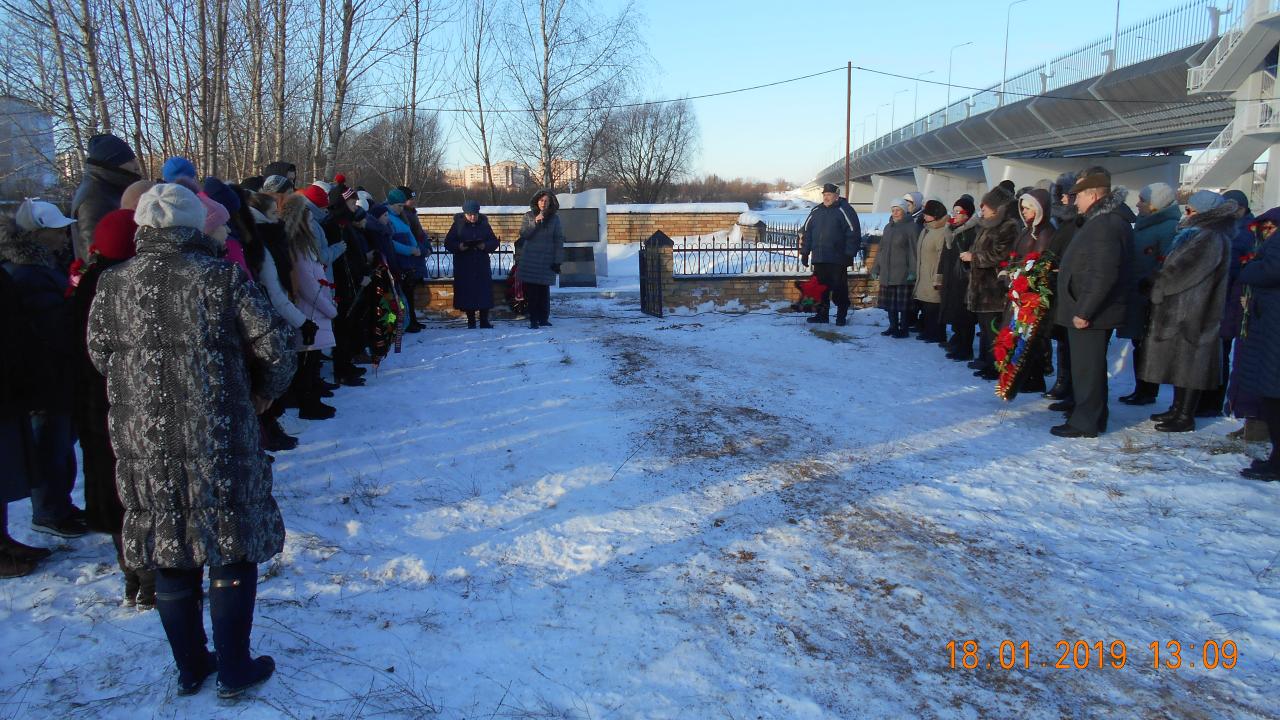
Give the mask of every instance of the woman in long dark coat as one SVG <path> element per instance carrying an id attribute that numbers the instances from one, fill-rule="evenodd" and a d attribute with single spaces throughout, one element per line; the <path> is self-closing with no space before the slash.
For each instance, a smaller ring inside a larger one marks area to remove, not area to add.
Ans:
<path id="1" fill-rule="evenodd" d="M 124 508 L 119 497 L 115 474 L 116 460 L 108 432 L 108 403 L 106 380 L 91 363 L 86 338 L 90 310 L 102 272 L 133 257 L 136 253 L 134 238 L 137 229 L 133 210 L 117 209 L 103 216 L 95 230 L 94 240 L 89 248 L 88 265 L 78 282 L 73 296 L 77 333 L 76 397 L 73 415 L 83 457 L 86 524 L 94 531 L 111 535 L 116 551 L 118 564 L 125 577 L 124 605 L 148 609 L 155 605 L 155 572 L 131 568 L 124 559 L 122 540 Z"/>
<path id="2" fill-rule="evenodd" d="M 453 256 L 453 274 L 454 308 L 465 312 L 468 319 L 468 328 L 477 329 L 477 311 L 479 314 L 479 328 L 493 328 L 488 315 L 493 305 L 492 282 L 489 254 L 498 249 L 499 241 L 489 223 L 488 218 L 480 213 L 479 202 L 469 199 L 463 206 L 463 212 L 455 215 L 453 223 L 445 238 L 445 247 Z"/>
<path id="3" fill-rule="evenodd" d="M 1244 312 L 1236 347 L 1231 382 L 1233 392 L 1246 393 L 1261 399 L 1261 415 L 1266 424 L 1272 445 L 1270 456 L 1264 461 L 1255 460 L 1251 466 L 1242 470 L 1241 475 L 1248 478 L 1272 481 L 1280 480 L 1280 233 L 1275 230 L 1280 224 L 1280 208 L 1273 208 L 1257 218 L 1264 238 L 1255 255 L 1241 270 L 1237 281 L 1245 285 L 1243 298 Z"/>
<path id="4" fill-rule="evenodd" d="M 550 286 L 555 283 L 565 257 L 565 236 L 558 215 L 558 201 L 550 191 L 540 189 L 530 202 L 530 211 L 525 213 L 519 235 L 522 242 L 516 272 L 518 279 L 524 283 L 524 291 L 529 307 L 530 328 L 535 329 L 541 326 L 549 326 Z"/>
<path id="5" fill-rule="evenodd" d="M 1169 411 L 1151 416 L 1160 432 L 1185 432 L 1195 429 L 1194 417 L 1201 392 L 1216 389 L 1222 380 L 1222 347 L 1219 333 L 1227 291 L 1231 240 L 1235 233 L 1236 203 L 1208 190 L 1200 190 L 1188 200 L 1188 215 L 1180 224 L 1168 255 L 1153 277 L 1150 316 L 1143 343 L 1144 352 L 1137 370 L 1139 379 L 1156 384 L 1174 385 L 1174 402 Z"/>
<path id="6" fill-rule="evenodd" d="M 958 199 L 954 205 L 951 219 L 951 235 L 939 259 L 938 273 L 943 277 L 941 296 L 941 322 L 952 327 L 952 335 L 947 344 L 948 348 L 947 357 L 955 361 L 966 362 L 973 359 L 973 343 L 975 335 L 976 317 L 968 308 L 966 302 L 969 277 L 969 267 L 959 259 L 960 254 L 970 250 L 976 237 L 978 220 L 972 199 L 966 195 Z"/>

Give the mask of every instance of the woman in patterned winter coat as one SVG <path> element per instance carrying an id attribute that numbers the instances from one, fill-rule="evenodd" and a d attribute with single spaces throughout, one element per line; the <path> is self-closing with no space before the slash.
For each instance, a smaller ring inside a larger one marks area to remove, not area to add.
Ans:
<path id="1" fill-rule="evenodd" d="M 178 668 L 180 694 L 193 694 L 216 669 L 221 697 L 233 697 L 270 676 L 275 666 L 270 657 L 250 658 L 249 647 L 258 565 L 282 551 L 285 527 L 272 493 L 271 468 L 260 446 L 256 411 L 285 391 L 294 368 L 293 333 L 242 269 L 221 258 L 221 244 L 202 233 L 206 210 L 197 196 L 178 184 L 161 184 L 144 194 L 135 213 L 137 257 L 102 274 L 89 316 L 88 343 L 91 361 L 107 378 L 110 438 L 117 457 L 117 481 L 125 512 L 123 539 L 125 560 L 130 566 L 157 569 L 157 607 Z M 208 651 L 202 618 L 201 589 L 204 566 L 210 567 L 210 612 L 217 658 Z"/>

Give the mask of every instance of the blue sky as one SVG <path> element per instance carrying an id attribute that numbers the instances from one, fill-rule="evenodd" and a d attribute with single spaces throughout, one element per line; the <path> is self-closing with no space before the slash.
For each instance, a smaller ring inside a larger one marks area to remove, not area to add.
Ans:
<path id="1" fill-rule="evenodd" d="M 952 83 L 983 87 L 1000 81 L 1008 2 L 916 0 L 910 3 L 876 2 L 799 3 L 770 1 L 638 0 L 648 47 L 657 65 L 645 93 L 653 98 L 695 95 L 749 86 L 844 66 L 848 62 L 910 76 L 931 72 L 924 80 L 946 81 L 951 46 L 970 41 L 975 44 L 955 50 Z M 843 154 L 846 77 L 843 71 L 795 83 L 730 96 L 694 101 L 702 137 L 696 172 L 771 180 L 780 176 L 801 183 Z M 1010 76 L 1113 32 L 1117 0 L 1026 0 L 1012 9 L 1008 64 Z M 916 97 L 913 81 L 854 72 L 854 147 L 873 132 L 875 112 L 881 134 L 889 129 L 891 117 L 899 126 L 911 118 Z M 1119 0 L 1122 27 L 1183 3 L 1153 0 Z M 919 83 L 918 105 L 920 114 L 940 108 L 946 100 L 946 88 Z M 967 92 L 953 89 L 953 101 Z"/>

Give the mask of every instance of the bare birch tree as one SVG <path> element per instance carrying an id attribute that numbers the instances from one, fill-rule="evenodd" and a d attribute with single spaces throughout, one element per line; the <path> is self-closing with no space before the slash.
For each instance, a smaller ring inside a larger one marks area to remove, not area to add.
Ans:
<path id="1" fill-rule="evenodd" d="M 696 119 L 691 106 L 686 100 L 668 103 L 636 106 L 619 110 L 611 126 L 601 154 L 603 172 L 621 189 L 628 200 L 639 203 L 659 203 L 673 183 L 681 179 L 687 174 L 695 154 L 698 135 Z"/>

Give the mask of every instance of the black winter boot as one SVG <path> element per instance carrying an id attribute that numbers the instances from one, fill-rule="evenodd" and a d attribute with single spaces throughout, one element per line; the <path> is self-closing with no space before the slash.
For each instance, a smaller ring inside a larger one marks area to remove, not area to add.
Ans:
<path id="1" fill-rule="evenodd" d="M 476 311 L 472 310 L 465 311 L 467 319 L 467 325 L 468 329 L 477 329 Z"/>
<path id="2" fill-rule="evenodd" d="M 199 691 L 207 677 L 217 669 L 215 658 L 207 649 L 208 638 L 204 631 L 201 595 L 201 571 L 191 571 L 161 571 L 157 583 L 160 589 L 156 594 L 156 605 L 178 669 L 178 695 L 190 695 Z"/>
<path id="3" fill-rule="evenodd" d="M 1173 400 L 1169 409 L 1161 413 L 1157 413 L 1150 415 L 1150 419 L 1157 423 L 1162 423 L 1174 417 L 1178 413 L 1180 406 L 1183 401 L 1182 399 L 1185 394 L 1185 390 L 1175 386 Z"/>
<path id="4" fill-rule="evenodd" d="M 806 319 L 806 323 L 817 324 L 825 324 L 829 323 L 829 305 L 824 303 L 817 306 L 817 311 L 814 316 Z"/>
<path id="5" fill-rule="evenodd" d="M 267 680 L 274 673 L 275 663 L 271 656 L 250 657 L 250 641 L 256 597 L 257 565 L 253 563 L 236 563 L 210 569 L 210 595 L 211 615 L 218 670 L 218 697 L 225 699 L 234 698 Z"/>
<path id="6" fill-rule="evenodd" d="M 1175 388 L 1175 395 L 1181 390 L 1181 396 L 1175 402 L 1173 415 L 1155 426 L 1156 430 L 1162 432 L 1184 432 L 1195 431 L 1195 411 L 1200 398 L 1201 390 Z"/>
<path id="7" fill-rule="evenodd" d="M 479 312 L 479 327 L 482 329 L 493 329 L 493 326 L 490 321 L 490 311 L 487 309 L 481 309 Z"/>
<path id="8" fill-rule="evenodd" d="M 848 306 L 837 307 L 837 314 L 835 324 L 838 326 L 846 326 L 847 322 Z"/>
<path id="9" fill-rule="evenodd" d="M 1121 403 L 1129 405 L 1138 406 L 1153 404 L 1157 398 L 1159 389 L 1159 385 L 1141 380 L 1137 380 L 1134 392 L 1128 395 L 1118 398 Z"/>

